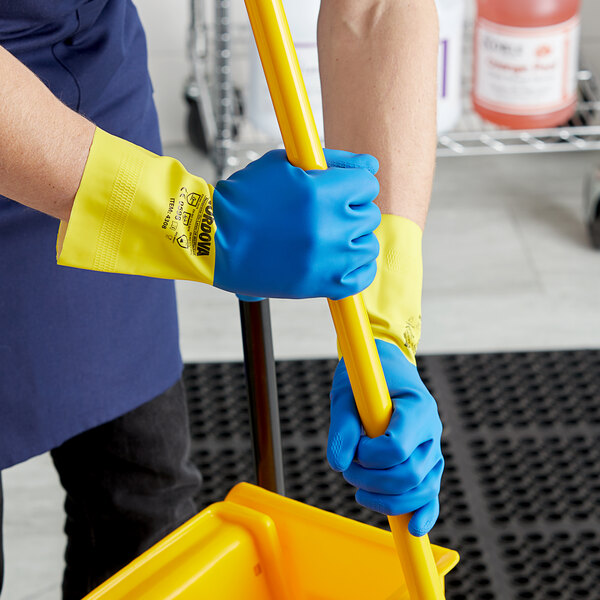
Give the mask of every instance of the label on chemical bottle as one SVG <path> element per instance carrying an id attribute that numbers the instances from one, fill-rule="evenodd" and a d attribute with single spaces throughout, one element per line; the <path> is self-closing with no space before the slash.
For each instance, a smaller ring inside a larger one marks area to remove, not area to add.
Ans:
<path id="1" fill-rule="evenodd" d="M 477 20 L 475 45 L 476 49 L 474 94 L 478 103 L 487 109 L 508 114 L 523 115 L 546 114 L 566 108 L 574 102 L 576 96 L 580 22 L 578 16 L 559 25 L 537 28 L 511 27 L 494 23 L 481 18 Z"/>
<path id="2" fill-rule="evenodd" d="M 460 117 L 462 106 L 461 90 L 462 50 L 464 23 L 465 4 L 464 0 L 436 0 L 439 18 L 438 88 L 437 121 L 438 134 L 453 129 Z"/>

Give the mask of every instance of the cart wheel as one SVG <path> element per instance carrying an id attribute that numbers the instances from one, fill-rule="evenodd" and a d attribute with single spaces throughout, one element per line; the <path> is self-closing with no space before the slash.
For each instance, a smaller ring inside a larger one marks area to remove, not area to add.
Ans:
<path id="1" fill-rule="evenodd" d="M 589 233 L 591 242 L 594 248 L 600 249 L 600 167 L 586 177 L 584 192 L 584 202 L 585 218 Z"/>
<path id="2" fill-rule="evenodd" d="M 200 114 L 200 108 L 198 104 L 198 98 L 186 93 L 185 97 L 188 104 L 188 110 L 187 127 L 189 139 L 193 146 L 205 154 L 207 154 L 209 148 L 206 133 Z"/>

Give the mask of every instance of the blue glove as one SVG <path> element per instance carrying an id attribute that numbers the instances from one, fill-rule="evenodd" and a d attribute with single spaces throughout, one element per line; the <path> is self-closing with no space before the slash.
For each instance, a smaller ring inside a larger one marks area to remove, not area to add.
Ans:
<path id="1" fill-rule="evenodd" d="M 373 202 L 380 189 L 374 174 L 379 166 L 376 159 L 369 155 L 358 155 L 347 152 L 325 150 L 326 157 L 337 165 L 325 170 L 304 171 L 289 164 L 284 150 L 271 151 L 216 186 L 213 198 L 215 220 L 217 224 L 214 286 L 246 296 L 297 298 L 316 297 L 343 298 L 360 292 L 372 282 L 375 276 L 379 245 L 373 232 L 382 219 L 379 210 Z"/>
<path id="2" fill-rule="evenodd" d="M 334 470 L 341 471 L 348 482 L 358 488 L 355 499 L 363 506 L 390 516 L 414 512 L 409 525 L 410 534 L 421 536 L 429 532 L 439 516 L 439 504 L 438 497 L 444 462 L 441 451 L 442 426 L 435 401 L 421 380 L 416 367 L 410 363 L 398 347 L 388 342 L 375 340 L 394 407 L 392 418 L 385 434 L 371 439 L 363 433 L 343 358 L 339 363 L 334 376 L 331 392 L 331 417 L 327 453 L 329 463 Z"/>

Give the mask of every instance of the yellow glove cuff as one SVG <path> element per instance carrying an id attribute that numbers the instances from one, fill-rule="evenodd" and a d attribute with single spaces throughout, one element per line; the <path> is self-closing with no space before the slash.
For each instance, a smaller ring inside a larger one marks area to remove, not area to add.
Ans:
<path id="1" fill-rule="evenodd" d="M 382 222 L 375 232 L 380 245 L 380 251 L 377 261 L 377 274 L 375 280 L 363 293 L 363 297 L 375 338 L 390 342 L 398 346 L 410 362 L 416 364 L 415 356 L 421 330 L 421 302 L 423 270 L 422 265 L 422 232 L 419 226 L 411 220 L 399 216 L 386 214 L 382 216 Z"/>
<path id="2" fill-rule="evenodd" d="M 200 178 L 192 175 L 174 158 L 162 157 L 97 128 L 68 224 L 61 221 L 57 243 L 57 264 L 87 269 L 172 279 L 188 279 L 213 284 L 215 257 L 214 237 L 216 230 L 212 209 L 213 187 Z"/>

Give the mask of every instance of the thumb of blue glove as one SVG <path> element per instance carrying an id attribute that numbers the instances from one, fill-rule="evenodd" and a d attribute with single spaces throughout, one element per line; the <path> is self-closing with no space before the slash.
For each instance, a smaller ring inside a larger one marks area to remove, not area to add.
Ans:
<path id="1" fill-rule="evenodd" d="M 439 492 L 444 463 L 441 451 L 441 438 L 442 426 L 435 401 L 421 380 L 416 367 L 409 362 L 397 346 L 380 340 L 375 340 L 394 407 L 390 423 L 384 435 L 371 439 L 363 433 L 343 359 L 339 363 L 334 376 L 331 392 L 331 416 L 327 452 L 328 461 L 333 469 L 343 472 L 345 479 L 357 488 L 356 499 L 363 506 L 388 515 L 414 513 L 409 524 L 409 530 L 415 537 L 429 533 L 439 515 Z"/>
<path id="2" fill-rule="evenodd" d="M 340 151 L 326 152 L 336 165 L 324 170 L 304 171 L 290 164 L 283 150 L 270 152 L 216 185 L 213 198 L 215 223 L 218 227 L 215 236 L 216 250 L 214 286 L 246 296 L 294 298 L 323 297 L 338 299 L 360 292 L 374 280 L 379 245 L 373 232 L 380 223 L 381 215 L 373 201 L 380 188 L 376 179 L 377 161 L 371 156 Z"/>

